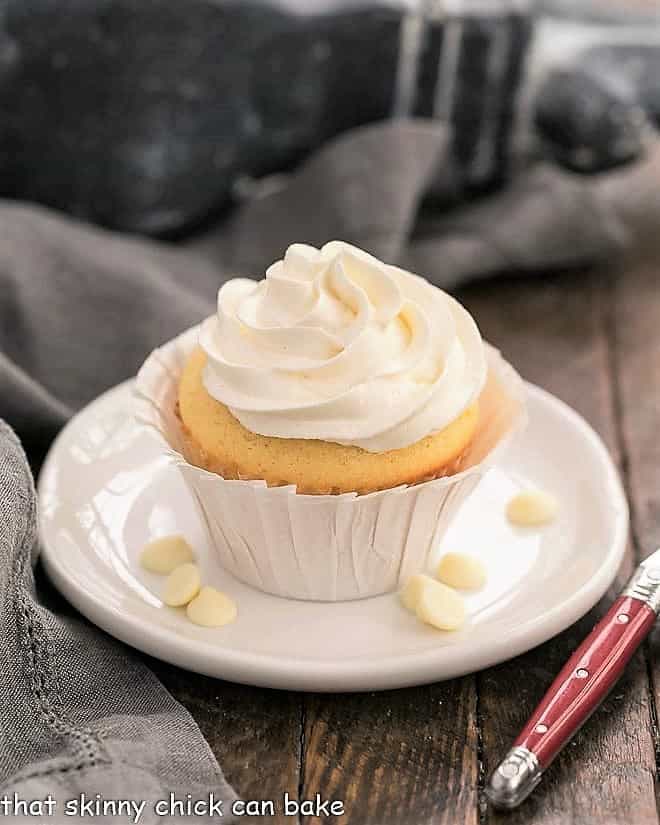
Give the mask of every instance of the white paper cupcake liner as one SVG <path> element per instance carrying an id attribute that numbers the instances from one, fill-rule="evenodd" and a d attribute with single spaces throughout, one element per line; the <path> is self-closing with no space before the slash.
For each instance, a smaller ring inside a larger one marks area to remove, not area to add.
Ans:
<path id="1" fill-rule="evenodd" d="M 321 601 L 339 601 L 373 596 L 398 589 L 408 576 L 425 568 L 433 548 L 464 501 L 526 421 L 524 383 L 494 348 L 488 347 L 489 378 L 480 400 L 480 426 L 464 460 L 464 470 L 454 475 L 367 494 L 314 495 L 297 493 L 295 486 L 268 487 L 264 481 L 226 479 L 186 462 L 180 422 L 175 412 L 179 380 L 185 361 L 197 343 L 199 327 L 194 327 L 153 352 L 139 371 L 136 383 L 135 413 L 137 420 L 154 434 L 166 455 L 176 464 L 197 500 L 223 567 L 241 580 L 261 590 L 284 597 Z"/>

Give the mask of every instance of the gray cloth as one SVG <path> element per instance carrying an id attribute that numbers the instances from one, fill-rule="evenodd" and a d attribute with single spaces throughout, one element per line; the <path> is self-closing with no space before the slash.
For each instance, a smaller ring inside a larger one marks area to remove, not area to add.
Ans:
<path id="1" fill-rule="evenodd" d="M 148 669 L 122 647 L 77 617 L 56 614 L 37 598 L 30 556 L 35 543 L 35 494 L 25 456 L 10 428 L 0 421 L 0 623 L 3 631 L 0 652 L 0 799 L 8 797 L 10 818 L 34 822 L 91 821 L 89 816 L 67 816 L 65 805 L 82 801 L 82 793 L 92 802 L 99 793 L 105 801 L 146 803 L 140 823 L 159 822 L 154 806 L 174 793 L 179 801 L 187 796 L 206 801 L 211 793 L 229 806 L 234 795 L 193 719 L 167 692 Z M 25 815 L 20 803 L 45 801 L 50 793 L 55 803 L 51 817 Z M 135 819 L 135 810 L 129 817 L 107 815 L 101 821 L 126 823 Z M 195 822 L 218 822 L 218 818 L 201 816 Z M 191 821 L 176 815 L 166 821 Z"/>
<path id="2" fill-rule="evenodd" d="M 196 243 L 181 247 L 125 238 L 82 225 L 38 208 L 6 203 L 0 206 L 0 413 L 19 433 L 35 465 L 56 432 L 75 411 L 103 390 L 134 373 L 149 350 L 212 311 L 219 284 L 234 273 L 262 277 L 265 267 L 295 240 L 319 245 L 330 239 L 343 239 L 422 274 L 445 287 L 503 269 L 530 270 L 593 260 L 626 246 L 643 214 L 652 225 L 660 212 L 660 193 L 648 171 L 658 152 L 651 152 L 647 164 L 595 178 L 583 178 L 541 165 L 522 175 L 506 190 L 447 214 L 418 214 L 423 195 L 432 180 L 435 193 L 452 187 L 445 132 L 440 126 L 419 122 L 399 122 L 359 129 L 328 144 L 292 176 L 244 186 L 249 195 L 231 218 Z M 3 629 L 0 675 L 0 781 L 3 792 L 18 790 L 24 796 L 41 796 L 50 792 L 63 799 L 83 792 L 121 798 L 160 796 L 163 790 L 197 794 L 215 792 L 229 799 L 231 792 L 197 727 L 136 657 L 79 619 L 57 613 L 36 596 L 29 557 L 34 540 L 34 494 L 18 444 L 4 426 L 0 431 L 0 619 Z"/>

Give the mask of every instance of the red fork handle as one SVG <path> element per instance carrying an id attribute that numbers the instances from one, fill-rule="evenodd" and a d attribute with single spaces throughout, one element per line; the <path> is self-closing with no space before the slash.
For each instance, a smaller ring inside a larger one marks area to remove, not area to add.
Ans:
<path id="1" fill-rule="evenodd" d="M 489 800 L 497 807 L 511 809 L 520 804 L 538 784 L 544 771 L 555 757 L 601 703 L 621 675 L 633 655 L 653 626 L 660 609 L 660 549 L 639 566 L 623 592 L 567 662 L 531 716 L 506 756 L 491 775 L 486 791 Z"/>
<path id="2" fill-rule="evenodd" d="M 653 626 L 657 615 L 648 605 L 634 598 L 621 596 L 613 604 L 605 616 L 594 628 L 564 666 L 514 742 L 514 747 L 525 748 L 535 755 L 543 771 L 602 702 L 623 672 L 630 659 Z"/>

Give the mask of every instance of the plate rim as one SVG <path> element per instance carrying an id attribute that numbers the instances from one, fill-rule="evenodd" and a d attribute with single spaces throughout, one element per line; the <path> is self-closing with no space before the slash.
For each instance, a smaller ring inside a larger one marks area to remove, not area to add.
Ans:
<path id="1" fill-rule="evenodd" d="M 554 637 L 579 619 L 603 597 L 618 572 L 626 550 L 629 525 L 629 507 L 616 465 L 601 437 L 581 414 L 547 390 L 525 381 L 526 391 L 547 406 L 553 407 L 587 439 L 606 472 L 614 526 L 607 553 L 595 574 L 567 598 L 542 614 L 517 625 L 500 641 L 489 640 L 490 648 L 444 645 L 435 650 L 413 651 L 375 659 L 360 659 L 358 668 L 354 658 L 322 661 L 218 647 L 203 639 L 196 639 L 194 645 L 168 628 L 152 623 L 146 636 L 140 620 L 136 621 L 133 614 L 103 603 L 78 585 L 74 577 L 70 577 L 49 547 L 42 524 L 42 510 L 39 506 L 39 530 L 40 558 L 47 574 L 57 589 L 80 613 L 105 632 L 134 648 L 155 658 L 200 674 L 261 687 L 319 692 L 362 691 L 398 688 L 451 679 L 482 670 L 515 657 Z M 135 379 L 128 379 L 99 395 L 72 417 L 53 441 L 40 472 L 37 485 L 39 502 L 42 498 L 42 488 L 57 458 L 59 445 L 90 407 L 130 388 Z"/>

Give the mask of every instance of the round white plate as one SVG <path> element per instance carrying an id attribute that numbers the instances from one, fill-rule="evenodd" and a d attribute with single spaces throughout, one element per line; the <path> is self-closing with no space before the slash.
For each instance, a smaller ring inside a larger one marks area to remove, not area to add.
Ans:
<path id="1" fill-rule="evenodd" d="M 196 507 L 177 471 L 158 457 L 154 442 L 131 421 L 131 384 L 126 382 L 98 398 L 70 422 L 53 445 L 39 480 L 40 522 L 43 564 L 56 586 L 84 615 L 112 635 L 149 654 L 188 669 L 224 679 L 270 687 L 323 691 L 385 689 L 451 678 L 508 659 L 552 637 L 584 614 L 605 593 L 621 562 L 627 535 L 627 506 L 615 468 L 601 440 L 581 417 L 559 400 L 539 388 L 529 386 L 530 426 L 507 454 L 503 466 L 490 472 L 471 496 L 436 552 L 456 550 L 479 555 L 488 568 L 488 583 L 480 593 L 467 596 L 469 622 L 459 633 L 444 633 L 423 625 L 400 605 L 396 593 L 365 600 L 332 604 L 287 600 L 259 592 L 234 579 L 220 568 Z M 137 562 L 141 547 L 154 536 L 181 531 L 196 549 L 205 580 L 233 596 L 240 612 L 235 623 L 217 630 L 193 626 L 182 612 L 165 607 L 159 597 L 163 579 L 142 571 Z M 504 516 L 505 503 L 518 489 L 529 485 L 553 492 L 561 502 L 560 517 L 543 529 L 510 527 Z"/>

